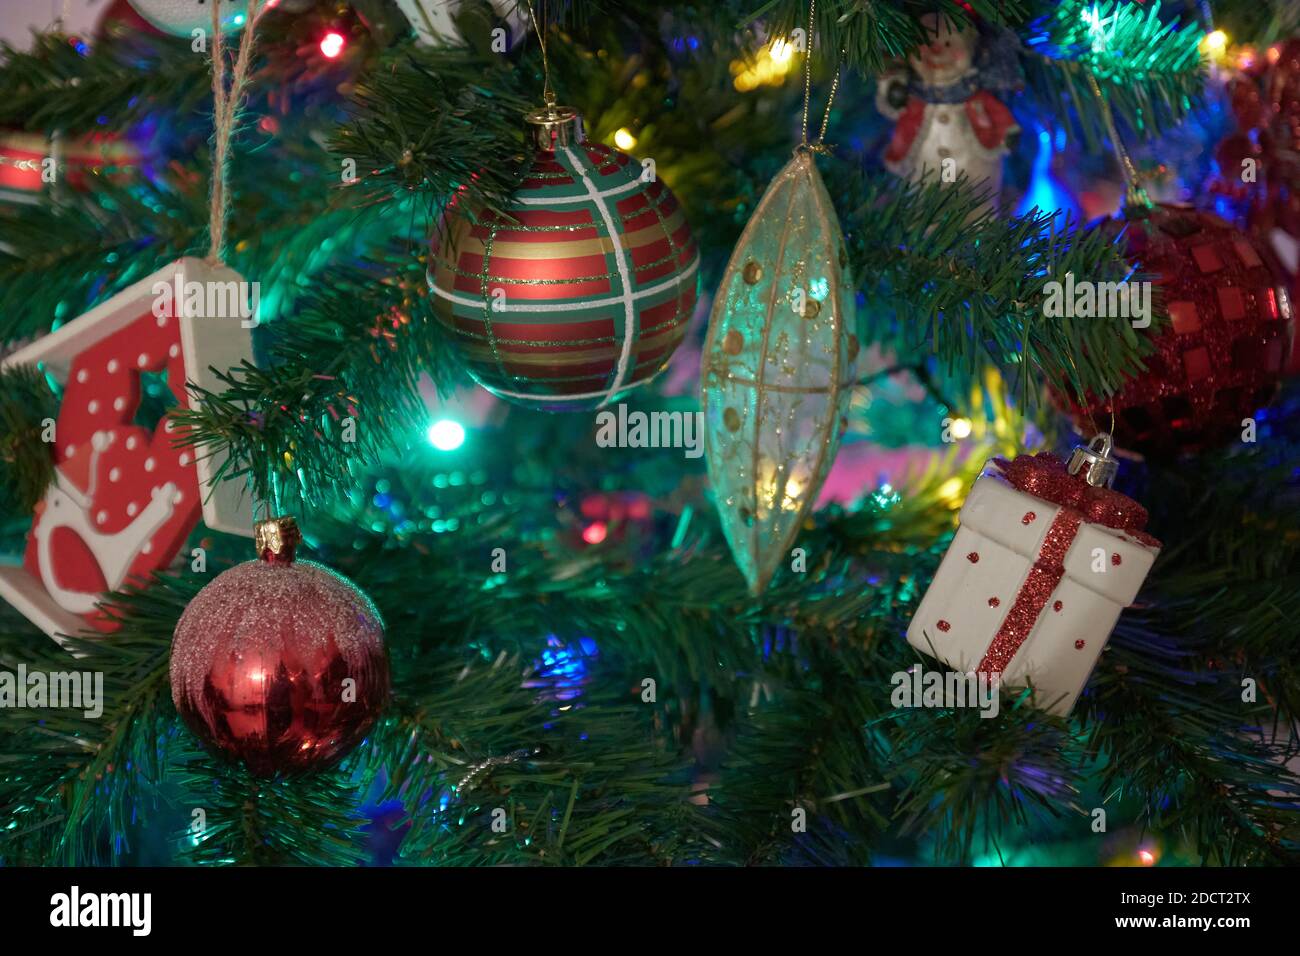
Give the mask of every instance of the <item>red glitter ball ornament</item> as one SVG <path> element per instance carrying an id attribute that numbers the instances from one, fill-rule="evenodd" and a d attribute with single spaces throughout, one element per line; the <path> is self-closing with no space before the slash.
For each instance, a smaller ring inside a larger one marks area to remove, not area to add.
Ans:
<path id="1" fill-rule="evenodd" d="M 1213 448 L 1241 435 L 1242 420 L 1273 400 L 1281 375 L 1291 313 L 1290 295 L 1267 265 L 1257 243 L 1216 215 L 1186 207 L 1158 204 L 1150 208 L 1131 206 L 1122 218 L 1107 219 L 1099 228 L 1118 237 L 1122 229 L 1127 254 L 1158 286 L 1171 322 L 1155 341 L 1156 351 L 1144 359 L 1147 369 L 1125 382 L 1114 396 L 1090 396 L 1084 405 L 1062 398 L 1080 429 L 1091 432 L 1114 413 L 1116 441 L 1130 450 L 1161 457 Z"/>
<path id="2" fill-rule="evenodd" d="M 346 578 L 315 562 L 293 560 L 300 537 L 292 519 L 277 518 L 257 526 L 258 560 L 244 562 L 220 574 L 197 594 L 179 620 L 171 647 L 170 676 L 173 700 L 184 721 L 210 748 L 227 757 L 242 761 L 255 774 L 294 773 L 326 767 L 346 753 L 366 734 L 389 696 L 389 672 L 382 619 L 370 599 Z"/>

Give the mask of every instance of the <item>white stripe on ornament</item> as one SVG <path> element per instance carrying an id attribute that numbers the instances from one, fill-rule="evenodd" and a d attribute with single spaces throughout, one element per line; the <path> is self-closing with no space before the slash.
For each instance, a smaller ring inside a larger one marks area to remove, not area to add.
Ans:
<path id="1" fill-rule="evenodd" d="M 571 204 L 581 202 L 584 198 L 580 196 L 566 197 L 527 197 L 517 196 L 512 199 L 513 203 L 538 206 Z M 636 188 L 639 184 L 639 177 L 633 179 L 609 190 L 592 192 L 593 184 L 587 182 L 588 198 L 604 198 L 622 194 Z M 582 172 L 583 178 L 586 179 L 586 173 Z M 566 148 L 566 153 L 571 152 Z"/>
<path id="2" fill-rule="evenodd" d="M 545 312 L 578 312 L 593 308 L 619 304 L 624 301 L 623 295 L 579 303 L 560 303 L 538 302 L 512 305 L 508 302 L 493 304 L 493 313 L 508 312 L 524 313 Z M 655 285 L 633 292 L 630 297 L 634 302 L 660 293 L 694 274 L 699 264 L 698 253 L 685 269 Z M 451 292 L 431 283 L 431 291 L 438 297 L 451 302 L 478 310 L 483 308 L 486 301 L 482 298 L 471 298 Z"/>
<path id="3" fill-rule="evenodd" d="M 600 191 L 591 180 L 578 157 L 571 148 L 565 147 L 564 152 L 575 170 L 581 177 L 590 197 L 599 210 L 611 241 L 622 288 L 621 298 L 624 311 L 624 331 L 623 344 L 614 378 L 610 385 L 610 394 L 601 405 L 607 405 L 613 394 L 620 390 L 627 376 L 628 366 L 636 332 L 635 313 L 631 272 L 622 240 L 622 236 L 618 233 L 613 216 Z M 635 178 L 628 185 L 635 185 Z"/>

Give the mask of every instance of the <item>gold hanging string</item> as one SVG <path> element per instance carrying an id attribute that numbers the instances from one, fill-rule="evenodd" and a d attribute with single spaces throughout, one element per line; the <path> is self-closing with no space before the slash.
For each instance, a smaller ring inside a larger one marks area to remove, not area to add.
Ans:
<path id="1" fill-rule="evenodd" d="M 1111 108 L 1103 93 L 1094 73 L 1091 69 L 1087 69 L 1087 77 L 1090 89 L 1099 106 L 1115 154 L 1125 180 L 1125 207 L 1152 209 L 1153 203 L 1142 183 L 1138 172 L 1120 137 Z M 1109 398 L 1110 424 L 1109 434 L 1114 441 L 1117 422 L 1114 403 L 1116 397 L 1112 394 Z"/>
<path id="2" fill-rule="evenodd" d="M 556 105 L 557 100 L 551 86 L 546 36 L 540 26 L 534 11 L 531 0 L 525 0 L 531 22 L 538 39 L 542 57 L 544 78 L 543 89 L 543 95 L 544 101 L 548 107 Z"/>
<path id="3" fill-rule="evenodd" d="M 1102 91 L 1094 73 L 1091 69 L 1086 69 L 1088 84 L 1097 102 L 1123 176 L 1126 188 L 1125 205 L 1139 206 L 1149 208 L 1153 205 L 1141 182 L 1138 172 L 1119 135 L 1111 108 Z"/>
<path id="4" fill-rule="evenodd" d="M 817 139 L 813 143 L 809 143 L 808 137 L 814 40 L 816 0 L 810 0 L 804 74 L 804 91 L 802 119 L 801 147 L 815 152 L 829 153 L 831 148 L 824 143 L 834 100 L 838 90 L 840 72 L 843 60 L 843 50 L 838 61 Z"/>

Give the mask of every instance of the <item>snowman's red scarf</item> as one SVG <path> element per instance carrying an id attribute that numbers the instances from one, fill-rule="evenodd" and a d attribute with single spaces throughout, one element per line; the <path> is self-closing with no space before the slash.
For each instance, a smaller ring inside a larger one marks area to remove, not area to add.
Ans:
<path id="1" fill-rule="evenodd" d="M 964 109 L 967 119 L 979 142 L 987 149 L 994 149 L 1004 142 L 1007 132 L 1017 127 L 1016 121 L 1008 108 L 991 92 L 981 89 L 974 92 L 964 100 Z M 911 148 L 924 121 L 926 107 L 931 104 L 913 93 L 900 115 L 885 154 L 885 161 L 897 162 L 903 159 Z"/>

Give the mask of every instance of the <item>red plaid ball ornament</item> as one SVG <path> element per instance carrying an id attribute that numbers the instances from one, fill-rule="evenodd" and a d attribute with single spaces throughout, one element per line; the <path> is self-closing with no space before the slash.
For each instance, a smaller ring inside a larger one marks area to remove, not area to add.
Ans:
<path id="1" fill-rule="evenodd" d="M 663 370 L 683 337 L 697 297 L 699 254 L 679 203 L 665 185 L 633 158 L 608 146 L 584 141 L 580 116 L 570 108 L 553 106 L 528 114 L 526 127 L 535 155 L 523 182 L 502 215 L 473 211 L 454 201 L 434 238 L 428 275 L 436 312 L 471 376 L 489 392 L 517 404 L 553 412 L 595 408 L 652 379 Z"/>

